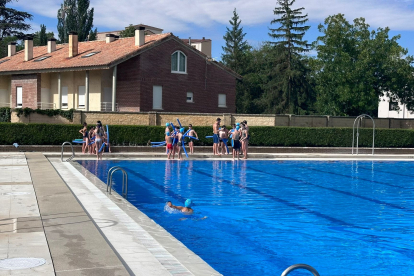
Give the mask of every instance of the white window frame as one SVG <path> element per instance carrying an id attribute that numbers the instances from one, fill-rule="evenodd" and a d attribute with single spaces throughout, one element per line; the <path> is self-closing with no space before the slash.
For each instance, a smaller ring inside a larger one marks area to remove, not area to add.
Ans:
<path id="1" fill-rule="evenodd" d="M 187 92 L 186 102 L 189 103 L 194 103 L 194 96 L 193 92 Z M 189 99 L 190 98 L 192 99 Z"/>
<path id="2" fill-rule="evenodd" d="M 68 87 L 66 86 L 64 87 L 62 87 L 61 92 L 61 102 L 62 104 L 61 109 L 68 109 Z M 66 101 L 63 100 L 67 99 L 66 100 Z M 64 93 L 65 92 L 67 93 Z"/>
<path id="3" fill-rule="evenodd" d="M 227 104 L 226 99 L 227 101 L 226 96 L 226 94 L 218 94 L 218 107 L 225 108 L 227 108 Z M 220 96 L 224 96 L 224 103 L 225 101 L 224 105 L 222 104 L 220 104 Z"/>
<path id="4" fill-rule="evenodd" d="M 23 98 L 23 87 L 21 86 L 17 86 L 16 89 L 16 107 L 18 108 L 22 108 Z M 19 96 L 19 87 L 20 89 L 20 97 Z M 20 103 L 19 101 L 19 97 L 20 99 Z"/>
<path id="5" fill-rule="evenodd" d="M 78 109 L 85 109 L 86 99 L 86 87 L 84 86 L 78 86 Z M 83 94 L 81 94 L 81 92 L 83 89 Z M 80 103 L 84 102 L 83 103 L 83 104 Z"/>
<path id="6" fill-rule="evenodd" d="M 179 53 L 177 55 L 177 69 L 179 70 L 172 70 L 171 68 L 171 73 L 182 74 L 187 74 L 187 57 L 183 52 L 178 50 L 171 54 L 171 64 L 172 62 L 172 57 L 175 53 Z M 182 54 L 185 58 L 185 69 L 183 73 L 183 71 L 179 71 L 180 65 L 180 54 Z"/>

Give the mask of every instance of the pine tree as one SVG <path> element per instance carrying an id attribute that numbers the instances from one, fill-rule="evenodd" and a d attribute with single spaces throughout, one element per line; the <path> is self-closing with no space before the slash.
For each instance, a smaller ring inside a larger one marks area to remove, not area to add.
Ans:
<path id="1" fill-rule="evenodd" d="M 68 43 L 68 34 L 70 31 L 74 31 L 78 33 L 78 41 L 86 41 L 93 27 L 94 8 L 89 9 L 90 0 L 64 0 L 64 2 L 59 10 L 57 16 L 58 20 L 58 24 L 57 26 L 59 38 L 62 43 Z"/>
<path id="2" fill-rule="evenodd" d="M 306 97 L 306 93 L 308 93 L 307 83 L 302 80 L 306 77 L 306 69 L 302 63 L 302 54 L 309 51 L 309 44 L 303 38 L 306 32 L 311 27 L 305 25 L 308 20 L 307 15 L 302 15 L 304 8 L 290 9 L 296 0 L 277 0 L 278 5 L 274 10 L 274 14 L 278 17 L 270 22 L 273 24 L 278 24 L 279 28 L 269 28 L 270 31 L 269 36 L 276 40 L 269 43 L 274 46 L 275 53 L 275 58 L 270 62 L 273 62 L 272 70 L 269 74 L 270 78 L 267 96 L 275 96 L 279 98 L 278 108 L 275 109 L 280 112 L 299 113 L 300 107 Z"/>
<path id="3" fill-rule="evenodd" d="M 127 37 L 131 37 L 135 36 L 135 30 L 136 30 L 133 24 L 130 24 L 129 26 L 125 28 L 126 29 L 120 32 L 120 37 L 124 37 L 123 38 Z"/>
<path id="4" fill-rule="evenodd" d="M 34 46 L 43 46 L 47 45 L 47 40 L 50 38 L 54 38 L 54 33 L 52 32 L 47 32 L 46 28 L 47 27 L 43 24 L 40 25 L 41 28 L 42 29 L 34 34 L 33 42 Z"/>
<path id="5" fill-rule="evenodd" d="M 97 29 L 96 27 L 94 31 L 91 30 L 89 34 L 88 41 L 95 41 L 97 38 Z"/>
<path id="6" fill-rule="evenodd" d="M 232 19 L 229 22 L 231 26 L 230 30 L 227 26 L 226 29 L 227 29 L 226 33 L 223 37 L 226 44 L 222 48 L 224 52 L 221 57 L 223 63 L 237 73 L 242 74 L 245 67 L 246 61 L 246 53 L 250 50 L 250 46 L 244 39 L 246 33 L 243 33 L 243 29 L 244 28 L 240 27 L 241 22 L 235 8 L 234 10 Z"/>

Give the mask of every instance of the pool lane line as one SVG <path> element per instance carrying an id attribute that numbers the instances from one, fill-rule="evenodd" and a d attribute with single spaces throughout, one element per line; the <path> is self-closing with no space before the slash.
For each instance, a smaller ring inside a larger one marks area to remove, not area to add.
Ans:
<path id="1" fill-rule="evenodd" d="M 309 167 L 298 166 L 301 168 L 315 171 L 323 173 L 330 174 L 347 178 L 355 179 L 369 182 L 371 183 L 375 183 L 388 186 L 397 188 L 402 189 L 414 189 L 412 188 L 402 187 L 402 186 L 390 184 L 389 183 L 373 180 L 367 179 L 353 176 L 345 175 L 333 172 L 327 171 L 325 171 Z"/>
<path id="2" fill-rule="evenodd" d="M 312 210 L 308 208 L 291 202 L 268 194 L 254 188 L 249 187 L 238 184 L 223 178 L 218 177 L 193 168 L 192 172 L 193 171 L 197 173 L 232 185 L 252 192 L 260 195 L 266 198 L 268 198 L 292 208 L 321 217 L 333 223 L 345 226 L 356 228 L 367 229 L 367 228 L 360 227 L 346 222 L 332 217 L 316 211 Z"/>
<path id="3" fill-rule="evenodd" d="M 375 172 L 385 173 L 394 175 L 407 177 L 412 178 L 414 177 L 413 175 L 400 174 L 398 173 L 391 172 L 380 170 L 375 170 Z M 372 169 L 369 169 L 358 165 L 358 169 L 369 170 L 367 171 L 372 171 Z M 405 186 L 404 189 L 406 189 Z"/>
<path id="4" fill-rule="evenodd" d="M 132 174 L 148 183 L 149 184 L 161 191 L 162 193 L 166 194 L 175 199 L 179 201 L 184 204 L 187 198 L 182 197 L 181 195 L 177 194 L 164 186 L 159 184 L 156 182 L 148 178 L 141 174 L 131 170 L 127 168 L 125 168 L 125 171 Z"/>
<path id="5" fill-rule="evenodd" d="M 249 166 L 248 170 L 252 170 L 258 172 L 275 176 L 281 178 L 310 185 L 323 189 L 324 189 L 339 193 L 358 198 L 372 202 L 379 204 L 385 205 L 391 207 L 401 210 L 406 211 L 413 212 L 414 210 L 404 207 L 390 203 L 383 201 L 367 197 L 349 192 L 340 190 L 334 188 L 326 187 L 316 184 L 303 180 L 294 178 L 292 177 L 280 175 L 275 173 L 271 173 L 263 171 L 250 167 Z"/>

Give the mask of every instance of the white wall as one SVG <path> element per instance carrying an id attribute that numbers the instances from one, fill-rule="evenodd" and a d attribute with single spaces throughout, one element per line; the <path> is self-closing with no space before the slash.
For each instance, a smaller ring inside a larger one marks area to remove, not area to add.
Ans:
<path id="1" fill-rule="evenodd" d="M 399 118 L 403 119 L 410 118 L 414 118 L 414 112 L 412 115 L 411 112 L 407 110 L 406 106 L 403 104 L 399 103 L 399 107 L 400 109 L 399 111 L 389 110 L 389 101 L 390 101 L 389 97 L 385 96 L 384 96 L 380 98 L 380 100 L 378 110 L 378 118 Z"/>

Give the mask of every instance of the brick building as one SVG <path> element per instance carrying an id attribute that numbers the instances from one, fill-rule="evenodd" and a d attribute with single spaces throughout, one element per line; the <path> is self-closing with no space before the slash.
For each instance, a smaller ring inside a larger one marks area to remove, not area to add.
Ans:
<path id="1" fill-rule="evenodd" d="M 221 64 L 214 61 L 197 49 L 170 33 L 145 35 L 143 26 L 136 31 L 135 37 L 120 39 L 112 34 L 107 34 L 104 41 L 77 42 L 77 33 L 70 33 L 68 44 L 56 45 L 55 39 L 50 39 L 47 46 L 33 47 L 33 41 L 30 37 L 25 39 L 25 49 L 16 53 L 16 44 L 11 42 L 8 46 L 8 56 L 0 60 L 0 105 L 14 107 L 77 109 L 88 111 L 158 111 L 173 112 L 230 113 L 235 111 L 236 80 L 239 76 Z"/>

